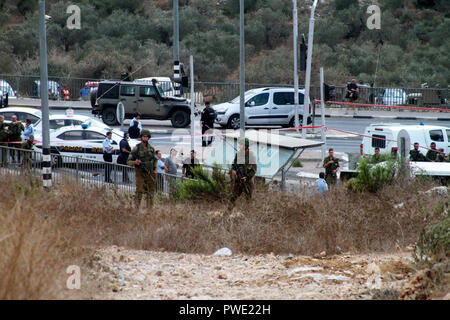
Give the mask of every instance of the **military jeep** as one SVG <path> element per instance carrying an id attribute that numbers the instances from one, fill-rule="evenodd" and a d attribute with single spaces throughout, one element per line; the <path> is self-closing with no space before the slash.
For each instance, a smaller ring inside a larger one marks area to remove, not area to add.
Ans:
<path id="1" fill-rule="evenodd" d="M 92 113 L 101 116 L 104 123 L 110 126 L 119 124 L 116 112 L 118 103 L 122 101 L 125 111 L 125 119 L 132 119 L 137 112 L 141 115 L 141 119 L 171 120 L 172 126 L 176 128 L 182 128 L 187 127 L 190 123 L 190 105 L 186 99 L 165 95 L 159 84 L 156 81 L 148 82 L 103 81 L 99 83 L 97 91 L 92 92 L 91 99 Z"/>

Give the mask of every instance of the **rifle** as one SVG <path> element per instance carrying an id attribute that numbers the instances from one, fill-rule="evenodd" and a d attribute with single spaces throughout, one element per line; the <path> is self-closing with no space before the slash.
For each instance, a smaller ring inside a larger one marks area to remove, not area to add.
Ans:
<path id="1" fill-rule="evenodd" d="M 246 180 L 241 179 L 244 177 L 244 176 L 241 171 L 239 167 L 236 163 L 233 163 L 232 165 L 232 169 L 236 171 L 237 175 L 237 177 L 242 185 L 244 186 L 244 190 L 247 195 L 250 195 L 250 193 Z"/>
<path id="2" fill-rule="evenodd" d="M 147 167 L 144 166 L 142 162 L 141 163 L 139 166 L 140 167 L 145 171 L 145 173 L 149 175 L 153 181 L 154 183 L 155 181 L 155 180 L 152 175 L 150 171 L 149 171 Z"/>

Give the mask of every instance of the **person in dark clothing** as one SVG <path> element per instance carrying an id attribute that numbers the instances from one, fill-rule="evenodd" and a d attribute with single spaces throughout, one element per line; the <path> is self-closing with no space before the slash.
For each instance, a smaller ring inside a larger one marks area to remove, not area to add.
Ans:
<path id="1" fill-rule="evenodd" d="M 190 156 L 191 157 L 184 160 L 182 169 L 182 173 L 186 178 L 193 179 L 194 177 L 193 169 L 198 166 L 200 165 L 199 162 L 199 160 L 194 156 L 196 155 L 194 150 L 191 150 Z"/>
<path id="2" fill-rule="evenodd" d="M 131 152 L 131 148 L 128 142 L 129 136 L 129 135 L 126 131 L 123 138 L 120 142 L 119 147 L 120 153 L 117 159 L 117 164 L 127 165 L 127 161 L 129 156 Z M 126 183 L 130 181 L 128 175 L 127 169 L 124 166 L 122 173 L 122 179 L 124 183 Z"/>
<path id="3" fill-rule="evenodd" d="M 356 83 L 356 79 L 352 79 L 350 83 L 347 84 L 346 91 L 346 98 L 347 102 L 352 103 L 356 102 L 356 101 L 358 98 L 359 89 L 357 84 Z M 354 114 L 356 113 L 356 106 L 354 105 L 352 105 Z M 350 105 L 346 105 L 346 109 L 345 114 L 347 114 L 349 106 Z"/>
<path id="4" fill-rule="evenodd" d="M 133 122 L 134 122 L 132 126 L 131 124 L 128 130 L 128 131 L 130 138 L 135 139 L 139 138 L 140 136 L 140 131 L 141 131 L 138 125 L 138 120 L 134 119 Z"/>
<path id="5" fill-rule="evenodd" d="M 426 156 L 426 160 L 431 162 L 435 162 L 439 160 L 438 159 L 439 152 L 436 148 L 436 143 L 432 142 L 430 146 L 431 149 L 427 151 Z"/>
<path id="6" fill-rule="evenodd" d="M 410 151 L 410 161 L 426 161 L 426 157 L 419 151 L 419 144 L 420 143 L 416 142 L 414 144 L 414 149 Z"/>
<path id="7" fill-rule="evenodd" d="M 210 102 L 206 101 L 208 102 L 205 102 L 205 107 L 201 114 L 202 134 L 202 135 L 206 134 L 204 133 L 211 134 L 211 132 L 206 132 L 210 129 L 214 129 L 214 121 L 216 118 L 216 113 L 214 109 L 210 106 Z M 202 146 L 205 147 L 212 143 L 212 138 L 211 136 L 205 137 L 207 136 L 202 136 Z"/>

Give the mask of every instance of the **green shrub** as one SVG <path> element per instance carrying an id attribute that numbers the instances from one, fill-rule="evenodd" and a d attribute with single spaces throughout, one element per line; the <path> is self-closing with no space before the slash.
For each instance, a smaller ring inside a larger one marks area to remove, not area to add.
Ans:
<path id="1" fill-rule="evenodd" d="M 212 173 L 201 165 L 193 169 L 194 179 L 190 180 L 186 180 L 177 184 L 174 198 L 182 200 L 187 199 L 223 199 L 227 198 L 229 194 L 229 190 L 226 176 L 226 172 L 217 166 L 214 166 Z"/>
<path id="2" fill-rule="evenodd" d="M 382 166 L 380 165 L 372 167 L 369 164 L 366 159 L 363 159 L 359 166 L 359 173 L 357 178 L 351 180 L 346 183 L 348 189 L 354 192 L 369 192 L 374 193 L 378 191 L 381 187 L 393 180 L 396 171 L 396 167 L 395 162 L 388 161 L 386 165 Z"/>
<path id="3" fill-rule="evenodd" d="M 416 244 L 413 256 L 415 263 L 419 265 L 436 263 L 441 261 L 450 257 L 450 220 L 449 209 L 446 212 L 442 214 L 442 220 L 436 223 L 426 225 L 422 231 Z M 437 208 L 435 209 L 439 211 L 441 209 Z"/>

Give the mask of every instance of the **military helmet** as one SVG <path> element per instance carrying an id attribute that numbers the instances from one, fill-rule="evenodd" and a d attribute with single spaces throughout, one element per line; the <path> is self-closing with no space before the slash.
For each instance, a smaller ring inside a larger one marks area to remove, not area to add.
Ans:
<path id="1" fill-rule="evenodd" d="M 151 134 L 149 130 L 145 129 L 143 129 L 140 134 L 140 138 L 141 137 L 144 135 L 148 135 L 149 138 L 151 138 Z"/>

